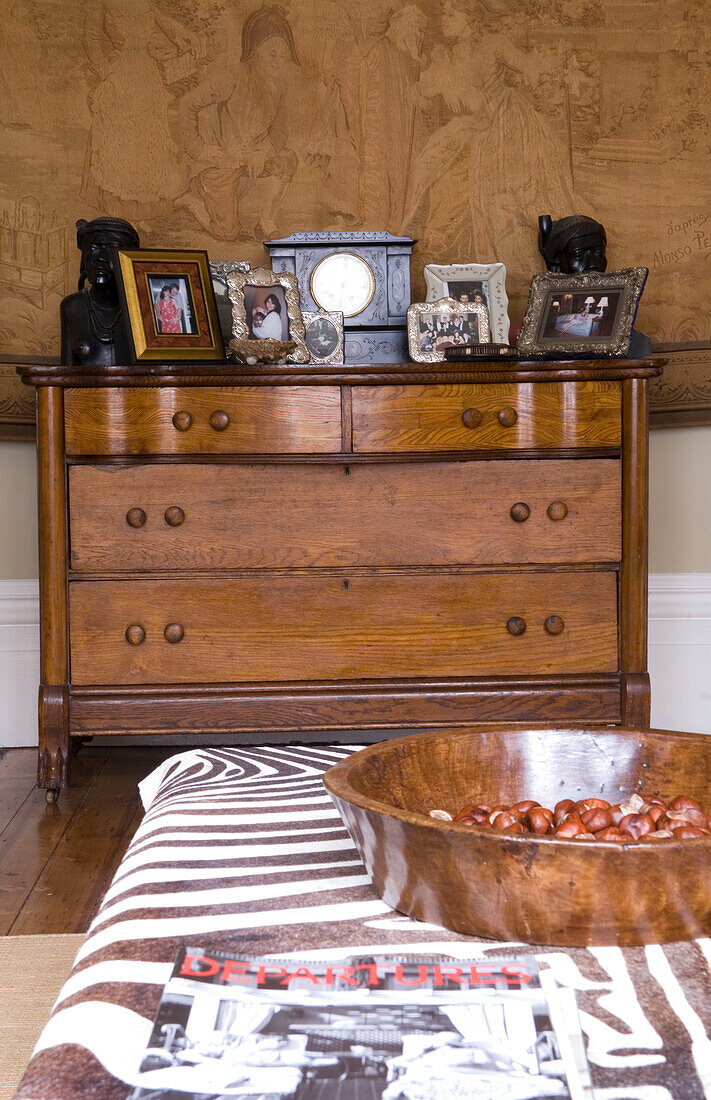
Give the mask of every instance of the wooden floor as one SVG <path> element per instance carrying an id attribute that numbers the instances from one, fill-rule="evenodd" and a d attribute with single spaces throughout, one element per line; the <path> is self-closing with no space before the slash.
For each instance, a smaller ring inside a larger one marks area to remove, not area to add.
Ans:
<path id="1" fill-rule="evenodd" d="M 44 791 L 36 789 L 37 749 L 7 749 L 0 758 L 0 935 L 84 932 L 143 814 L 137 788 L 138 782 L 167 757 L 181 750 L 174 748 L 134 747 L 105 747 L 84 745 L 73 760 L 72 787 L 62 791 L 57 804 L 46 804 Z"/>

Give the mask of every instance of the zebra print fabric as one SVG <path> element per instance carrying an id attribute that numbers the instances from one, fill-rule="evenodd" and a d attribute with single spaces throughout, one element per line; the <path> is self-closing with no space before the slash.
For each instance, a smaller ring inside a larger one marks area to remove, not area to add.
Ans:
<path id="1" fill-rule="evenodd" d="M 341 745 L 192 750 L 169 759 L 140 786 L 147 811 L 92 925 L 17 1092 L 16 1100 L 125 1100 L 150 1034 L 152 1020 L 179 945 L 187 940 L 243 954 L 331 958 L 362 952 L 420 953 L 482 958 L 491 953 L 534 953 L 562 985 L 576 990 L 598 1100 L 711 1100 L 711 1053 L 710 940 L 642 948 L 552 949 L 479 941 L 411 920 L 390 910 L 377 896 L 320 778 L 328 767 L 355 749 Z"/>

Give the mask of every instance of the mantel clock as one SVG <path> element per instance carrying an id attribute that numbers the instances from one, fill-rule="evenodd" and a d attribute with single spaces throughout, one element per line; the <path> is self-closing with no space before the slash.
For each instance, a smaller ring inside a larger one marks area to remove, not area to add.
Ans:
<path id="1" fill-rule="evenodd" d="M 415 242 L 412 238 L 396 236 L 386 231 L 300 232 L 264 243 L 270 253 L 273 271 L 293 271 L 298 277 L 301 308 L 307 311 L 342 312 L 344 317 L 345 362 L 361 364 L 407 361 L 408 356 L 406 315 L 410 300 L 410 256 Z"/>

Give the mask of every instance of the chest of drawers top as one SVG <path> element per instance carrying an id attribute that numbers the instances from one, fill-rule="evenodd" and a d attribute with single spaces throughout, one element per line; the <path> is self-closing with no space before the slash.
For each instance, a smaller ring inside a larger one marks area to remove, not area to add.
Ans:
<path id="1" fill-rule="evenodd" d="M 621 385 L 627 380 L 649 378 L 662 370 L 653 360 L 496 364 L 391 364 L 380 367 L 332 366 L 243 368 L 225 364 L 203 368 L 193 365 L 114 367 L 101 372 L 86 367 L 23 367 L 23 379 L 29 383 L 63 389 L 65 449 L 68 458 L 98 456 L 178 456 L 385 454 L 491 451 L 507 452 L 618 448 L 621 444 Z"/>

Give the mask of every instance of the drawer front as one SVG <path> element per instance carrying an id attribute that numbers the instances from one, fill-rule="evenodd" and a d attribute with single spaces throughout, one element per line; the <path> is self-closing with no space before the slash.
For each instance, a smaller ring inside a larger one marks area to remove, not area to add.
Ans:
<path id="1" fill-rule="evenodd" d="M 69 455 L 200 454 L 257 453 L 321 453 L 341 450 L 341 408 L 339 387 L 251 387 L 68 389 L 65 396 L 65 424 L 66 448 Z"/>
<path id="2" fill-rule="evenodd" d="M 509 450 L 540 448 L 559 448 L 619 446 L 621 441 L 621 392 L 619 382 L 578 382 L 475 385 L 435 385 L 354 387 L 352 395 L 353 423 L 353 448 L 355 452 L 451 451 L 490 448 Z"/>
<path id="3" fill-rule="evenodd" d="M 610 573 L 559 573 L 520 574 L 423 574 L 332 576 L 272 576 L 223 580 L 106 582 L 75 581 L 70 584 L 71 675 L 73 684 L 195 683 L 347 680 L 368 678 L 543 674 L 613 671 L 617 669 L 616 574 Z"/>
<path id="4" fill-rule="evenodd" d="M 71 565 L 76 571 L 307 567 L 612 562 L 620 559 L 620 462 L 603 459 L 394 464 L 281 466 L 255 465 L 156 465 L 118 468 L 75 466 L 69 470 Z"/>

